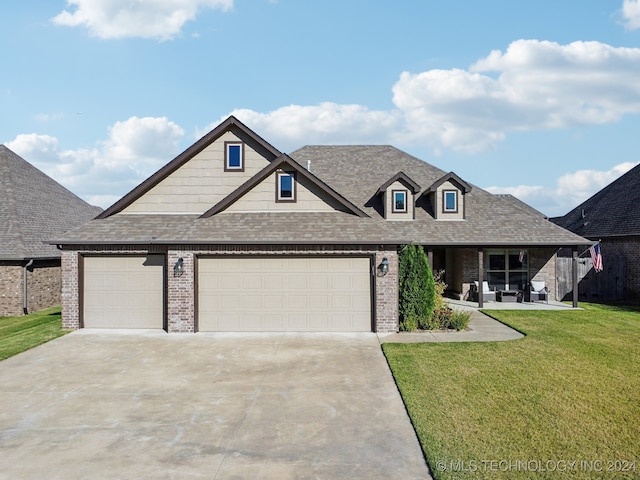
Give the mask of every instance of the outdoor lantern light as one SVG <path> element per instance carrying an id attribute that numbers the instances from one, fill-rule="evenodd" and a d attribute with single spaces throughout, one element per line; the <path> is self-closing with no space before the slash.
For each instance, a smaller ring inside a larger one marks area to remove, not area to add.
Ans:
<path id="1" fill-rule="evenodd" d="M 183 262 L 183 258 L 181 256 L 176 262 L 174 266 L 174 277 L 181 277 L 184 272 Z"/>
<path id="2" fill-rule="evenodd" d="M 378 267 L 381 277 L 387 274 L 389 270 L 389 261 L 387 257 L 384 257 Z"/>

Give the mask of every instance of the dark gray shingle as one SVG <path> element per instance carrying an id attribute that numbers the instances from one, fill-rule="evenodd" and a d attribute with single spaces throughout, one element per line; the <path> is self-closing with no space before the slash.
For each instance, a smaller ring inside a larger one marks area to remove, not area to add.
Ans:
<path id="1" fill-rule="evenodd" d="M 0 145 L 0 188 L 2 192 L 2 202 L 0 202 L 0 258 L 21 260 L 27 258 L 59 258 L 60 254 L 56 247 L 42 242 L 98 215 L 103 210 L 88 204 L 3 145 Z"/>

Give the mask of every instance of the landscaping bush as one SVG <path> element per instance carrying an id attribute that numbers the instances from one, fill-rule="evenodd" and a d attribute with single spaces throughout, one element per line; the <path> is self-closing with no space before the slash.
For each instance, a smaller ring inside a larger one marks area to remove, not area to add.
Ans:
<path id="1" fill-rule="evenodd" d="M 418 323 L 416 318 L 411 316 L 409 317 L 405 317 L 399 324 L 399 330 L 402 331 L 408 332 L 412 332 L 416 331 L 418 327 Z"/>
<path id="2" fill-rule="evenodd" d="M 417 321 L 417 327 L 421 329 L 434 329 L 433 315 L 435 304 L 435 281 L 429 265 L 428 258 L 421 246 L 411 244 L 404 247 L 399 253 L 399 298 L 400 330 L 410 331 L 413 321 Z"/>
<path id="3" fill-rule="evenodd" d="M 452 310 L 452 314 L 449 318 L 449 322 L 447 328 L 452 328 L 458 331 L 466 329 L 469 323 L 471 316 L 471 312 L 465 311 L 460 311 Z"/>

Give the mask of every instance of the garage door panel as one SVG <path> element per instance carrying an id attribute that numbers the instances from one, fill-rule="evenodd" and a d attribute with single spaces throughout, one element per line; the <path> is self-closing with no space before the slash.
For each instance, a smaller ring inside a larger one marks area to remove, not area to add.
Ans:
<path id="1" fill-rule="evenodd" d="M 163 328 L 163 285 L 164 255 L 150 255 L 146 257 L 129 256 L 123 257 L 84 257 L 83 313 L 83 323 L 86 328 Z"/>
<path id="2" fill-rule="evenodd" d="M 370 259 L 363 257 L 358 258 L 334 257 L 267 257 L 253 258 L 218 257 L 198 259 L 198 327 L 200 331 L 371 331 L 371 300 Z"/>

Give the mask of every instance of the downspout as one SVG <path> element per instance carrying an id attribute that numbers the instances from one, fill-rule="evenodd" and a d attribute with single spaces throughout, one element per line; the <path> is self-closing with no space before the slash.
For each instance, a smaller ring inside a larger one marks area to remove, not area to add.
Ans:
<path id="1" fill-rule="evenodd" d="M 28 268 L 33 264 L 34 260 L 30 259 L 24 267 L 23 270 L 23 312 L 26 316 L 28 313 L 28 300 L 27 296 L 28 292 L 27 283 L 27 276 Z"/>

